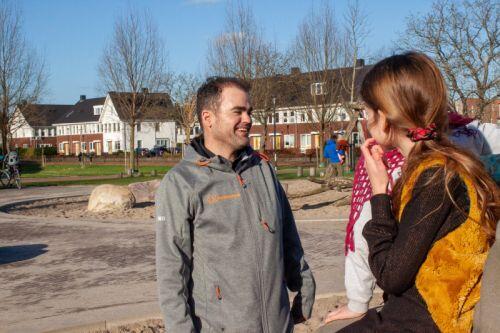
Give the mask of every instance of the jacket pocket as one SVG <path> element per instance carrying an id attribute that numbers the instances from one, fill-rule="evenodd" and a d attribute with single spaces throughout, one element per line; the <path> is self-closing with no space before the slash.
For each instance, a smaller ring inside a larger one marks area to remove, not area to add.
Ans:
<path id="1" fill-rule="evenodd" d="M 222 308 L 224 299 L 223 291 L 218 281 L 212 283 L 207 285 L 209 289 L 208 292 L 207 316 L 210 322 L 210 332 L 215 332 L 219 333 L 225 331 L 225 321 L 224 321 Z"/>

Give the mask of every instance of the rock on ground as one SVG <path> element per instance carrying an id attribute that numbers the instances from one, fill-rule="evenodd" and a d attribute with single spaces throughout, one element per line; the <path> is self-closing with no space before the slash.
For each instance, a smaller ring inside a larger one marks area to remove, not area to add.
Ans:
<path id="1" fill-rule="evenodd" d="M 150 202 L 154 201 L 156 191 L 160 184 L 160 180 L 158 179 L 156 180 L 141 182 L 133 183 L 128 185 L 128 189 L 131 191 L 134 196 L 137 203 Z"/>
<path id="2" fill-rule="evenodd" d="M 130 189 L 126 187 L 114 185 L 104 184 L 96 187 L 92 192 L 89 199 L 87 210 L 93 212 L 97 212 L 115 210 L 122 210 L 129 209 L 133 207 L 136 201 L 134 196 Z"/>

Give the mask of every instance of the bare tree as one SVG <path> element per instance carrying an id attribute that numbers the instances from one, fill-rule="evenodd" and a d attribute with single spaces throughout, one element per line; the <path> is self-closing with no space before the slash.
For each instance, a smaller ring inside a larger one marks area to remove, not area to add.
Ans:
<path id="1" fill-rule="evenodd" d="M 472 115 L 481 119 L 490 119 L 490 115 L 486 114 L 487 106 L 499 97 L 500 75 L 499 69 L 500 55 L 500 35 L 499 22 L 500 2 L 493 0 L 476 0 L 472 1 L 464 0 L 460 1 L 436 0 L 427 14 L 410 16 L 407 21 L 406 31 L 400 42 L 403 48 L 418 50 L 427 53 L 433 57 L 441 69 L 447 81 L 452 99 L 459 99 L 466 113 L 467 99 L 476 97 L 479 101 L 478 110 L 474 110 Z"/>
<path id="2" fill-rule="evenodd" d="M 253 117 L 264 129 L 264 139 L 260 148 L 265 149 L 268 133 L 268 120 L 274 111 L 272 103 L 278 82 L 276 77 L 285 72 L 289 64 L 289 58 L 279 51 L 275 43 L 264 41 L 262 29 L 257 25 L 251 8 L 240 1 L 235 5 L 231 4 L 227 7 L 225 27 L 223 32 L 210 42 L 207 59 L 209 71 L 212 75 L 234 76 L 251 82 L 252 89 L 251 94 L 254 110 Z"/>
<path id="3" fill-rule="evenodd" d="M 333 121 L 337 113 L 342 85 L 338 77 L 332 71 L 338 63 L 341 52 L 341 32 L 334 19 L 333 9 L 325 1 L 317 11 L 312 10 L 300 25 L 294 48 L 294 56 L 296 63 L 306 72 L 301 76 L 305 81 L 301 86 L 308 90 L 300 95 L 303 99 L 302 104 L 308 106 L 307 111 L 308 119 L 311 124 L 318 132 L 318 148 L 319 161 L 323 160 L 323 148 L 324 137 L 328 129 L 329 124 Z"/>
<path id="4" fill-rule="evenodd" d="M 356 126 L 360 104 L 356 95 L 357 84 L 360 80 L 360 67 L 359 65 L 360 55 L 364 47 L 365 40 L 368 36 L 368 16 L 362 9 L 358 0 L 353 0 L 348 3 L 347 11 L 344 16 L 344 33 L 342 47 L 342 57 L 340 57 L 341 63 L 338 65 L 347 69 L 339 71 L 341 78 L 343 92 L 341 95 L 341 101 L 344 109 L 348 115 L 349 121 L 346 131 L 346 137 L 349 139 L 353 130 Z"/>
<path id="5" fill-rule="evenodd" d="M 14 131 L 25 124 L 24 120 L 18 115 L 24 111 L 28 110 L 29 105 L 38 101 L 42 93 L 45 86 L 46 80 L 43 61 L 27 43 L 23 35 L 21 23 L 21 13 L 10 2 L 1 0 L 0 3 L 0 127 L 2 146 L 2 151 L 4 154 L 8 151 L 9 145 L 9 141 Z M 19 112 L 16 112 L 16 107 Z"/>
<path id="6" fill-rule="evenodd" d="M 145 13 L 141 15 L 132 10 L 127 14 L 119 18 L 115 24 L 113 38 L 104 50 L 98 71 L 103 87 L 106 91 L 127 92 L 128 94 L 116 94 L 124 111 L 129 134 L 129 146 L 130 152 L 129 161 L 131 169 L 136 169 L 135 152 L 135 128 L 142 115 L 146 113 L 149 102 L 148 94 L 152 92 L 158 92 L 165 88 L 169 77 L 166 72 L 166 58 L 163 44 L 150 16 Z"/>
<path id="7" fill-rule="evenodd" d="M 174 105 L 174 117 L 176 121 L 181 127 L 185 134 L 185 143 L 187 144 L 190 142 L 192 129 L 197 120 L 196 109 L 196 97 L 197 89 L 200 84 L 200 80 L 197 76 L 190 74 L 180 74 L 173 80 L 173 84 L 171 90 L 171 95 Z"/>

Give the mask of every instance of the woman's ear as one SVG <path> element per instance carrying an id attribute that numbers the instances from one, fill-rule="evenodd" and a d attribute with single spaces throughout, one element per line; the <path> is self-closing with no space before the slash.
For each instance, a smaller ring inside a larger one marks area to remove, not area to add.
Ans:
<path id="1" fill-rule="evenodd" d="M 386 116 L 383 112 L 379 110 L 377 113 L 379 118 L 378 120 L 380 128 L 382 128 L 385 133 L 389 133 L 390 131 L 390 126 Z"/>

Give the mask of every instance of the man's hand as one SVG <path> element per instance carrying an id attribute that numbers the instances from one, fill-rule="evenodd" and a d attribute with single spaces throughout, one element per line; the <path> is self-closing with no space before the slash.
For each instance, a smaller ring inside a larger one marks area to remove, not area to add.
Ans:
<path id="1" fill-rule="evenodd" d="M 365 167 L 369 176 L 370 181 L 372 189 L 373 195 L 379 194 L 386 193 L 387 187 L 389 182 L 389 178 L 386 165 L 383 160 L 383 155 L 384 153 L 382 148 L 380 145 L 376 144 L 375 139 L 371 138 L 365 141 L 361 147 L 361 150 L 365 159 Z"/>

